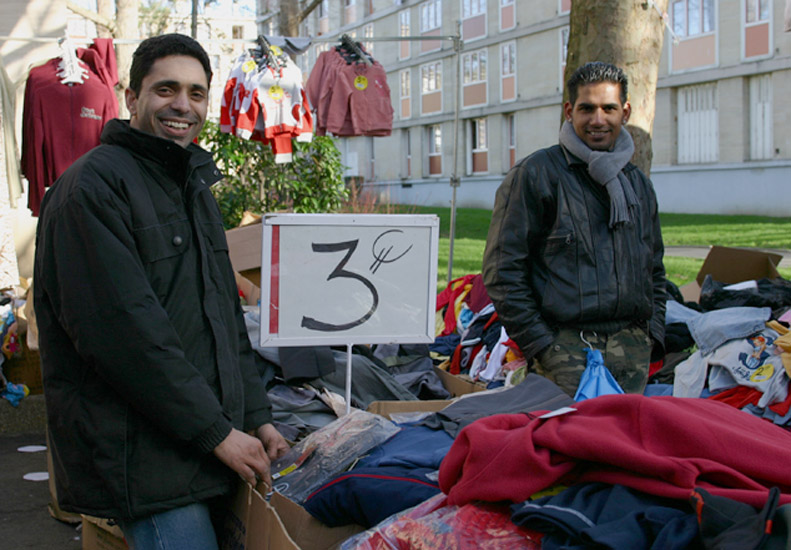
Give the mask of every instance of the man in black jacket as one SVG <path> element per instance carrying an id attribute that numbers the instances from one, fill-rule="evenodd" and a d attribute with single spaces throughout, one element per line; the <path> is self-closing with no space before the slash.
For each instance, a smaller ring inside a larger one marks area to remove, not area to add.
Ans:
<path id="1" fill-rule="evenodd" d="M 101 144 L 74 163 L 44 197 L 37 234 L 34 301 L 40 327 L 40 350 L 58 499 L 64 510 L 118 519 L 131 548 L 217 549 L 211 514 L 234 489 L 238 476 L 254 484 L 257 477 L 270 481 L 269 462 L 287 450 L 287 444 L 271 423 L 271 409 L 245 327 L 219 211 L 209 187 L 222 177 L 210 155 L 192 142 L 205 122 L 211 71 L 208 55 L 196 41 L 183 35 L 165 35 L 143 41 L 134 55 L 126 98 L 131 121 L 112 120 L 104 129 Z"/>
<path id="2" fill-rule="evenodd" d="M 540 150 L 522 160 L 512 169 L 498 189 L 483 261 L 483 282 L 508 333 L 537 371 L 556 382 L 564 391 L 574 396 L 586 364 L 586 347 L 591 346 L 601 351 L 606 365 L 625 392 L 643 392 L 653 347 L 660 355 L 664 339 L 665 279 L 662 242 L 655 194 L 650 180 L 629 162 L 635 149 L 625 125 L 632 110 L 627 100 L 627 78 L 620 68 L 597 61 L 578 68 L 567 83 L 570 101 L 563 106 L 566 119 L 560 131 L 560 144 Z"/>

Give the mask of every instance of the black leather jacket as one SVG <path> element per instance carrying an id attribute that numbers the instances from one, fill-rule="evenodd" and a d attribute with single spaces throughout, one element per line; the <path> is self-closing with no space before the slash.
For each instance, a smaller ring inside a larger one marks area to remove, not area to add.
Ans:
<path id="1" fill-rule="evenodd" d="M 104 127 L 101 145 L 77 160 L 44 196 L 37 236 L 34 292 L 52 453 L 59 500 L 63 509 L 103 517 L 136 518 L 231 492 L 239 477 L 210 453 L 233 428 L 248 430 L 271 421 L 270 406 L 247 335 L 218 208 L 208 186 L 221 177 L 209 154 L 195 145 L 185 149 L 173 142 L 131 129 L 126 121 L 113 120 Z"/>
<path id="2" fill-rule="evenodd" d="M 666 292 L 662 241 L 655 193 L 649 179 L 631 163 L 622 171 L 631 184 L 638 202 L 632 209 L 634 224 L 613 230 L 609 228 L 609 198 L 605 189 L 591 179 L 584 163 L 558 145 L 538 151 L 519 162 L 508 174 L 498 189 L 483 261 L 484 284 L 509 335 L 528 359 L 553 342 L 557 326 L 620 328 L 632 323 L 643 323 L 654 342 L 663 343 Z"/>

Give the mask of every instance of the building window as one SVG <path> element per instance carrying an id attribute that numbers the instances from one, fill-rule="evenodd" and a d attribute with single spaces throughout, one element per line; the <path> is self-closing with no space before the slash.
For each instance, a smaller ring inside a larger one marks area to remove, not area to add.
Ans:
<path id="1" fill-rule="evenodd" d="M 770 0 L 745 0 L 746 16 L 746 23 L 752 23 L 760 21 L 765 21 L 769 20 L 771 3 Z"/>
<path id="2" fill-rule="evenodd" d="M 442 66 L 440 61 L 421 66 L 421 114 L 438 113 L 442 111 Z"/>
<path id="3" fill-rule="evenodd" d="M 501 44 L 501 101 L 512 101 L 516 99 L 516 43 L 512 41 Z"/>
<path id="4" fill-rule="evenodd" d="M 425 94 L 441 90 L 442 86 L 442 68 L 440 62 L 435 62 L 421 67 L 421 92 Z"/>
<path id="5" fill-rule="evenodd" d="M 502 44 L 501 49 L 502 72 L 500 76 L 507 77 L 515 74 L 516 56 L 515 42 L 509 42 Z"/>
<path id="6" fill-rule="evenodd" d="M 421 21 L 421 32 L 424 32 L 440 28 L 442 15 L 441 8 L 441 0 L 429 0 L 420 6 Z"/>
<path id="7" fill-rule="evenodd" d="M 369 23 L 363 27 L 363 46 L 364 50 L 372 56 L 374 55 L 374 41 L 364 41 L 365 38 L 374 38 L 374 27 L 373 23 Z"/>
<path id="8" fill-rule="evenodd" d="M 432 176 L 442 175 L 442 135 L 440 125 L 430 125 L 427 132 L 428 138 L 428 174 Z"/>
<path id="9" fill-rule="evenodd" d="M 411 136 L 409 128 L 406 128 L 401 131 L 402 139 L 402 145 L 403 159 L 401 167 L 401 178 L 407 178 L 411 177 L 411 155 L 412 151 L 411 144 Z"/>
<path id="10" fill-rule="evenodd" d="M 241 25 L 233 25 L 232 28 L 232 38 L 235 39 L 243 39 L 244 37 L 243 26 Z"/>
<path id="11" fill-rule="evenodd" d="M 672 10 L 673 30 L 676 35 L 680 37 L 690 37 L 715 31 L 714 6 L 714 0 L 676 0 L 672 2 Z"/>
<path id="12" fill-rule="evenodd" d="M 487 57 L 486 50 L 480 50 L 475 52 L 463 55 L 463 84 L 471 84 L 481 82 L 486 82 L 487 78 Z"/>
<path id="13" fill-rule="evenodd" d="M 678 163 L 697 163 L 714 162 L 718 160 L 718 128 L 717 105 L 717 91 L 716 84 L 705 84 L 678 88 Z"/>
<path id="14" fill-rule="evenodd" d="M 486 12 L 486 0 L 462 0 L 462 18 L 468 18 L 483 14 Z"/>
<path id="15" fill-rule="evenodd" d="M 463 107 L 468 107 L 485 104 L 487 101 L 487 77 L 488 73 L 487 60 L 487 51 L 483 49 L 477 51 L 465 54 L 462 57 Z"/>
<path id="16" fill-rule="evenodd" d="M 569 26 L 560 30 L 560 74 L 558 91 L 563 92 L 565 85 L 565 72 L 568 53 L 568 45 L 570 30 Z"/>
<path id="17" fill-rule="evenodd" d="M 508 30 L 514 28 L 516 25 L 515 9 L 514 0 L 499 0 L 500 8 L 499 6 L 500 18 L 500 30 Z"/>
<path id="18" fill-rule="evenodd" d="M 505 127 L 505 142 L 507 146 L 507 150 L 505 167 L 506 171 L 515 165 L 516 157 L 516 135 L 515 114 L 507 114 L 504 121 Z"/>
<path id="19" fill-rule="evenodd" d="M 404 10 L 399 13 L 399 36 L 410 36 L 410 10 Z M 407 59 L 410 55 L 410 41 L 400 41 L 399 59 Z"/>
<path id="20" fill-rule="evenodd" d="M 558 14 L 561 15 L 569 13 L 571 9 L 572 0 L 557 0 L 559 1 L 558 10 Z"/>
<path id="21" fill-rule="evenodd" d="M 319 19 L 323 19 L 329 17 L 329 0 L 322 0 L 318 7 L 318 15 Z"/>
<path id="22" fill-rule="evenodd" d="M 488 143 L 487 118 L 478 118 L 470 121 L 470 128 L 471 144 L 469 160 L 469 173 L 484 173 L 488 171 Z"/>
<path id="23" fill-rule="evenodd" d="M 411 117 L 411 69 L 405 69 L 400 71 L 399 75 L 400 79 L 400 118 L 406 119 Z"/>
<path id="24" fill-rule="evenodd" d="M 344 7 L 349 7 L 354 5 L 355 4 L 355 0 L 343 0 L 344 4 Z"/>
<path id="25" fill-rule="evenodd" d="M 750 158 L 754 160 L 772 159 L 773 155 L 772 133 L 773 129 L 772 120 L 772 98 L 771 75 L 760 75 L 749 78 L 750 122 Z"/>

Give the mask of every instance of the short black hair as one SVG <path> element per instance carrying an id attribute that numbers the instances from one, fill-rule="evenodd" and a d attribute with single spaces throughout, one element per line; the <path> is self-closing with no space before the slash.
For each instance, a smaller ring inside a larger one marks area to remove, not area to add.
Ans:
<path id="1" fill-rule="evenodd" d="M 608 82 L 620 85 L 620 99 L 622 105 L 626 103 L 628 95 L 628 88 L 627 77 L 623 70 L 612 64 L 599 61 L 589 62 L 576 69 L 567 82 L 567 87 L 569 94 L 569 101 L 573 107 L 577 99 L 579 86 L 584 85 L 602 82 Z"/>
<path id="2" fill-rule="evenodd" d="M 207 84 L 211 84 L 212 72 L 208 55 L 201 45 L 191 37 L 176 33 L 172 33 L 152 37 L 142 41 L 134 53 L 130 73 L 129 87 L 135 94 L 139 94 L 142 85 L 142 81 L 150 71 L 152 66 L 157 59 L 174 55 L 190 56 L 198 60 L 201 64 L 206 74 Z"/>

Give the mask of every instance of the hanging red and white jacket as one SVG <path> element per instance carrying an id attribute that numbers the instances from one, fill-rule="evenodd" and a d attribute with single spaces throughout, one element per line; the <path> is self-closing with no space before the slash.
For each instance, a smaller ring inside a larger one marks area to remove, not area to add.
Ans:
<path id="1" fill-rule="evenodd" d="M 276 63 L 260 64 L 249 51 L 244 53 L 234 63 L 224 90 L 220 122 L 222 131 L 244 139 L 256 140 L 269 144 L 273 149 L 276 164 L 292 161 L 292 139 L 307 143 L 312 140 L 313 122 L 306 95 L 302 83 L 302 72 L 287 56 L 281 55 L 278 48 L 271 47 Z"/>

